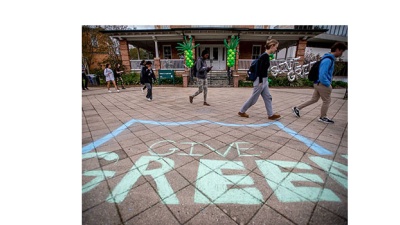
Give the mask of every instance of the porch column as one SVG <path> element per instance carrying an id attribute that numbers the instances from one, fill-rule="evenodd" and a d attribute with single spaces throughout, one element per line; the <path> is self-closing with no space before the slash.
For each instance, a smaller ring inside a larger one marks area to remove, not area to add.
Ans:
<path id="1" fill-rule="evenodd" d="M 239 79 L 239 75 L 235 73 L 233 75 L 233 79 L 234 87 L 238 87 Z"/>
<path id="2" fill-rule="evenodd" d="M 154 58 L 154 69 L 158 76 L 158 70 L 162 69 L 161 68 L 161 65 L 160 58 Z"/>
<path id="3" fill-rule="evenodd" d="M 299 65 L 303 64 L 305 55 L 305 51 L 307 44 L 307 40 L 305 40 L 299 39 L 297 43 L 296 56 L 294 57 L 300 57 L 299 61 L 297 61 L 301 64 Z"/>
<path id="4" fill-rule="evenodd" d="M 128 44 L 127 40 L 119 40 L 119 47 L 122 61 L 122 65 L 124 69 L 125 67 L 125 72 L 129 73 L 131 70 L 131 68 L 129 56 L 129 51 Z"/>
<path id="5" fill-rule="evenodd" d="M 155 36 L 152 36 L 153 39 L 155 44 L 155 51 L 156 57 L 154 58 L 159 58 L 158 45 L 158 44 L 157 40 Z"/>

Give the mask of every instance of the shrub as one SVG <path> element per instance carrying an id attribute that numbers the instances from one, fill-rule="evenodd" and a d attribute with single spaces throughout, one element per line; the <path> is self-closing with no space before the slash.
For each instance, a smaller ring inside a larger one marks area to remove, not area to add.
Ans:
<path id="1" fill-rule="evenodd" d="M 140 84 L 140 74 L 135 72 L 130 72 L 129 74 L 125 74 L 121 76 L 123 80 L 125 85 L 135 85 Z"/>

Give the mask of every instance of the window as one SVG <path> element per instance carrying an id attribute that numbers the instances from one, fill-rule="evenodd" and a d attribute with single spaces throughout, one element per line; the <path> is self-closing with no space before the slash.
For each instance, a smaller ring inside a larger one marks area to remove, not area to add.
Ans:
<path id="1" fill-rule="evenodd" d="M 165 46 L 164 44 L 163 49 L 163 53 L 164 59 L 170 59 L 172 58 L 172 54 L 171 47 L 170 45 Z"/>
<path id="2" fill-rule="evenodd" d="M 261 53 L 261 45 L 253 45 L 252 50 L 252 59 L 257 59 L 257 58 Z"/>
<path id="3" fill-rule="evenodd" d="M 214 47 L 213 50 L 213 58 L 211 59 L 218 61 L 218 48 Z"/>

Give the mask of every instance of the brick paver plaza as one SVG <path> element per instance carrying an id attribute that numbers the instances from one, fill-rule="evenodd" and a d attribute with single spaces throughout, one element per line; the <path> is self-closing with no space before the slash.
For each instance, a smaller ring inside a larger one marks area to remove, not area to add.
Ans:
<path id="1" fill-rule="evenodd" d="M 207 102 L 212 106 L 204 106 L 202 93 L 190 105 L 188 96 L 195 92 L 197 88 L 167 87 L 158 86 L 153 89 L 153 102 L 148 102 L 139 87 L 130 87 L 118 93 L 108 93 L 105 87 L 90 87 L 89 91 L 82 91 L 82 223 L 95 225 L 106 224 L 161 224 L 165 225 L 182 224 L 325 224 L 348 224 L 348 187 L 347 183 L 348 167 L 348 101 L 343 99 L 345 89 L 334 89 L 328 115 L 336 123 L 328 125 L 317 121 L 322 101 L 301 110 L 301 118 L 296 118 L 290 108 L 311 98 L 314 89 L 271 88 L 274 111 L 283 117 L 277 121 L 268 120 L 262 98 L 247 111 L 249 118 L 242 118 L 236 114 L 251 94 L 253 88 L 209 88 Z"/>

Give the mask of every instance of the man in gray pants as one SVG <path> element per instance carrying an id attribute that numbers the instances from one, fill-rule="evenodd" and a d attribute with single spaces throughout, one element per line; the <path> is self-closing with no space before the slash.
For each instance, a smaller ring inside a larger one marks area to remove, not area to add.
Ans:
<path id="1" fill-rule="evenodd" d="M 340 57 L 347 48 L 345 44 L 340 42 L 336 42 L 331 48 L 331 52 L 326 54 L 322 57 L 321 62 L 319 68 L 319 78 L 313 84 L 314 88 L 314 92 L 312 98 L 308 101 L 304 103 L 297 107 L 296 106 L 291 109 L 296 117 L 300 117 L 300 110 L 308 106 L 317 102 L 321 98 L 323 102 L 321 108 L 320 116 L 318 119 L 318 121 L 329 124 L 333 124 L 335 122 L 327 117 L 327 112 L 331 101 L 331 97 L 332 87 L 331 85 L 335 62 L 335 57 Z"/>

